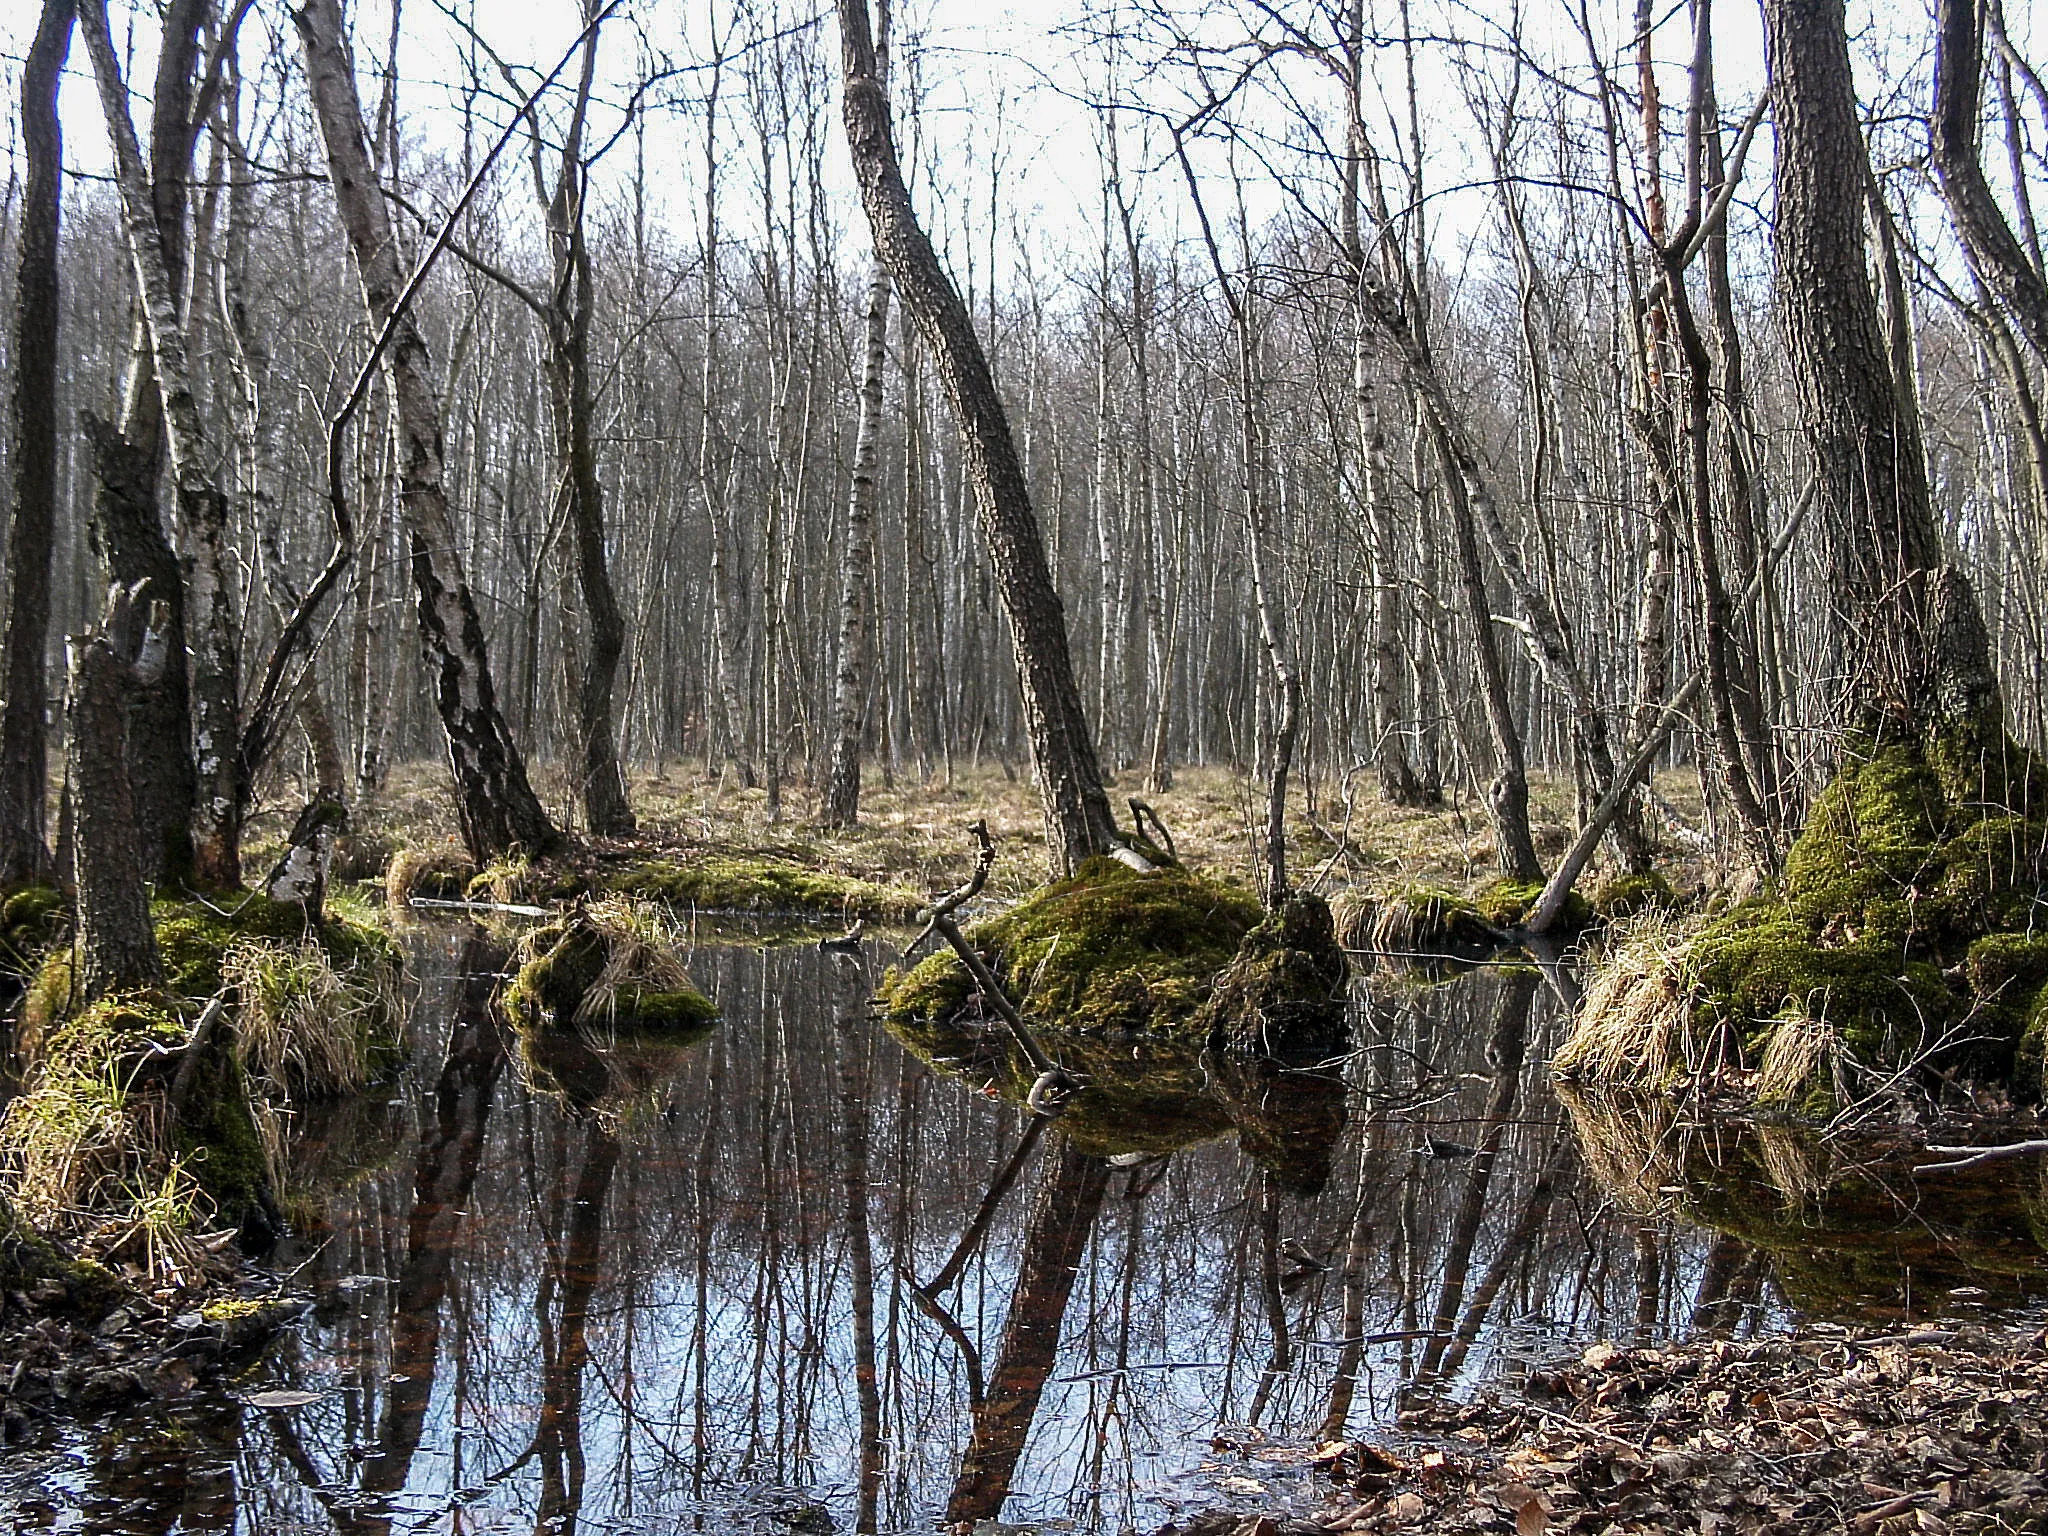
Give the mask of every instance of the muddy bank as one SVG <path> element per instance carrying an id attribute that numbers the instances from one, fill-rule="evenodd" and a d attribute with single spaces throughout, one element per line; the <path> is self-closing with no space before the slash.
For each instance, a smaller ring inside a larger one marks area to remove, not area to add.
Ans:
<path id="1" fill-rule="evenodd" d="M 1160 1528 L 1158 1536 L 1304 1536 L 1333 1531 L 1697 1531 L 1719 1533 L 2000 1533 L 2048 1531 L 2048 1338 L 2037 1319 L 1998 1326 L 1958 1320 L 1890 1332 L 1814 1324 L 1786 1337 L 1634 1348 L 1603 1343 L 1462 1403 L 1418 1396 L 1406 1403 L 1390 1433 L 1301 1452 L 1322 1468 L 1329 1492 L 1316 1513 L 1209 1509 Z"/>

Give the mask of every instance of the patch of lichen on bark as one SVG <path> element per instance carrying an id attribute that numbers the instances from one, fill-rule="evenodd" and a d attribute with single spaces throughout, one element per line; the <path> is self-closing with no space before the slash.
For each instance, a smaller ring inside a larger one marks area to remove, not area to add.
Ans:
<path id="1" fill-rule="evenodd" d="M 968 928 L 965 934 L 1027 1017 L 1053 1028 L 1100 1031 L 1156 1030 L 1207 1038 L 1196 1017 L 1214 984 L 1264 912 L 1250 892 L 1172 865 L 1143 874 L 1105 856 L 1087 859 L 1072 877 L 1042 887 L 1015 908 Z M 897 1023 L 948 1019 L 968 1005 L 973 983 L 950 951 L 933 954 L 907 972 L 891 969 L 876 993 L 886 1018 Z"/>
<path id="2" fill-rule="evenodd" d="M 1931 744 L 1854 742 L 1791 851 L 1778 886 L 1704 926 L 1688 947 L 1697 1027 L 1733 1026 L 1754 1059 L 1787 1019 L 1821 1024 L 1857 1062 L 1892 1067 L 1927 1053 L 1936 1064 L 2039 1094 L 2039 1000 L 2048 976 L 2048 925 L 2040 891 L 2048 866 L 2048 777 L 2032 754 L 2006 741 L 1974 755 L 1949 737 Z"/>

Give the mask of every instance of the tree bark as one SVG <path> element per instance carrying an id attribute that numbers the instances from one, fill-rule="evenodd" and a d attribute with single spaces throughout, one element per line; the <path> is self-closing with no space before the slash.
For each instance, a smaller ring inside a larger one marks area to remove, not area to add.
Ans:
<path id="1" fill-rule="evenodd" d="M 166 636 L 156 627 L 163 614 L 159 603 L 137 652 L 126 650 L 134 591 L 116 586 L 99 629 L 71 639 L 67 712 L 66 772 L 72 807 L 79 991 L 86 1004 L 114 992 L 160 987 L 165 979 L 150 920 L 142 842 L 129 780 L 129 705 L 134 688 L 154 681 L 167 651 Z"/>
<path id="2" fill-rule="evenodd" d="M 339 213 L 358 267 L 366 310 L 374 326 L 392 328 L 384 363 L 395 405 L 401 507 L 405 518 L 423 647 L 435 682 L 435 702 L 446 734 L 458 795 L 458 812 L 465 844 L 479 861 L 493 859 L 517 845 L 534 854 L 552 851 L 562 841 L 528 782 L 525 764 L 497 705 L 481 620 L 463 568 L 446 488 L 441 406 L 428 344 L 409 314 L 396 310 L 403 286 L 393 229 L 370 164 L 353 64 L 337 0 L 308 0 L 295 14 Z"/>
<path id="3" fill-rule="evenodd" d="M 0 886 L 48 878 L 52 864 L 46 836 L 47 762 L 47 651 L 57 493 L 58 445 L 57 410 L 62 135 L 56 96 L 69 49 L 74 16 L 73 0 L 46 0 L 23 70 L 21 101 L 26 170 L 21 209 L 15 309 L 12 464 L 14 497 L 8 540 L 9 601 L 4 646 L 5 705 L 0 714 Z"/>
<path id="4" fill-rule="evenodd" d="M 185 592 L 197 801 L 186 809 L 196 830 L 193 873 L 204 883 L 228 889 L 240 886 L 239 840 L 249 794 L 240 748 L 239 604 L 230 575 L 229 502 L 214 479 L 203 419 L 195 391 L 175 269 L 164 241 L 156 188 L 135 133 L 103 0 L 82 0 L 78 10 L 80 29 L 90 55 L 114 156 L 118 186 L 180 516 L 191 547 Z"/>
<path id="5" fill-rule="evenodd" d="M 1766 39 L 1778 134 L 1776 259 L 1788 354 L 1816 478 L 1830 609 L 1845 672 L 1840 708 L 1846 721 L 1862 729 L 2002 731 L 2003 712 L 1985 633 L 1967 577 L 1943 566 L 1920 435 L 1897 389 L 1866 264 L 1863 189 L 1872 178 L 1856 109 L 1842 0 L 1765 0 Z"/>
<path id="6" fill-rule="evenodd" d="M 1072 664 L 1064 613 L 1047 564 L 1045 547 L 1004 409 L 971 318 L 916 217 L 893 142 L 888 104 L 877 71 L 866 0 L 840 0 L 846 133 L 878 254 L 939 369 L 957 418 L 983 530 L 1011 635 L 1046 826 L 1049 857 L 1056 875 L 1069 873 L 1085 858 L 1109 849 L 1117 834 Z"/>
<path id="7" fill-rule="evenodd" d="M 2048 281 L 2008 224 L 1982 168 L 1977 148 L 1983 67 L 1983 0 L 1939 0 L 1936 16 L 1937 40 L 1931 120 L 1932 157 L 1939 184 L 1972 270 L 2025 337 L 2040 363 L 2048 363 Z"/>
<path id="8" fill-rule="evenodd" d="M 838 659 L 833 712 L 835 733 L 827 787 L 825 821 L 830 826 L 849 827 L 857 825 L 861 780 L 861 755 L 871 683 L 874 631 L 872 604 L 874 568 L 874 525 L 879 486 L 877 466 L 883 402 L 887 328 L 891 293 L 887 270 L 878 258 L 871 269 L 865 307 L 858 418 L 852 468 L 842 587 Z"/>
<path id="9" fill-rule="evenodd" d="M 561 151 L 557 183 L 550 198 L 543 191 L 554 270 L 545 317 L 550 349 L 549 375 L 559 458 L 566 482 L 569 516 L 576 543 L 578 577 L 589 631 L 578 699 L 581 792 L 588 829 L 599 836 L 626 836 L 636 829 L 617 748 L 616 687 L 627 631 L 611 576 L 607 548 L 604 495 L 593 432 L 594 405 L 589 363 L 589 337 L 595 302 L 592 266 L 586 235 L 587 171 L 582 159 L 583 131 L 594 74 L 598 32 L 593 24 L 586 36 L 576 102 Z M 586 23 L 594 23 L 593 4 L 585 3 Z"/>

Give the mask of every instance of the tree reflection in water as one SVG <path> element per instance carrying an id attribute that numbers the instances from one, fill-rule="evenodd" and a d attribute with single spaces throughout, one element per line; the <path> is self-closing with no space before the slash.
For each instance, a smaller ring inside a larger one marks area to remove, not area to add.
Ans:
<path id="1" fill-rule="evenodd" d="M 1376 973 L 1360 985 L 1352 1055 L 1302 1071 L 1233 1065 L 1100 1038 L 1084 1043 L 1097 1105 L 1029 1136 L 999 1058 L 974 1037 L 898 1043 L 864 1015 L 864 967 L 806 948 L 706 947 L 693 966 L 726 1018 L 707 1040 L 517 1039 L 489 1009 L 496 954 L 431 932 L 419 941 L 418 1063 L 393 1095 L 308 1124 L 293 1153 L 313 1319 L 248 1381 L 322 1394 L 304 1409 L 260 1411 L 220 1398 L 171 1406 L 155 1427 L 71 1433 L 75 1466 L 38 1472 L 35 1495 L 86 1531 L 540 1529 L 557 1532 L 928 1527 L 939 1519 L 1072 1517 L 1085 1529 L 1145 1528 L 1219 1493 L 1176 1477 L 1214 1455 L 1210 1443 L 1305 1445 L 1386 1421 L 1405 1388 L 1449 1389 L 1596 1333 L 1756 1327 L 1780 1310 L 1772 1266 L 1795 1261 L 1797 1293 L 1844 1308 L 1889 1296 L 1881 1267 L 1899 1257 L 1950 1284 L 1995 1262 L 1997 1295 L 2037 1290 L 2039 1249 L 2019 1233 L 2028 1212 L 1964 1193 L 1955 1227 L 1970 1243 L 1932 1252 L 1924 1211 L 1912 1243 L 1864 1241 L 1853 1249 L 1853 1284 L 1818 1297 L 1819 1266 L 1788 1235 L 1836 1231 L 1813 1159 L 1704 1139 L 1682 1156 L 1642 1120 L 1585 1110 L 1585 1154 L 1543 1071 L 1558 1025 L 1557 989 L 1532 972 L 1486 968 L 1449 981 Z M 1900 1210 L 1867 1178 L 1850 1225 Z M 1281 1465 L 1249 1458 L 1238 1469 L 1285 1493 Z M 19 1489 L 0 1484 L 0 1514 L 29 1508 Z"/>

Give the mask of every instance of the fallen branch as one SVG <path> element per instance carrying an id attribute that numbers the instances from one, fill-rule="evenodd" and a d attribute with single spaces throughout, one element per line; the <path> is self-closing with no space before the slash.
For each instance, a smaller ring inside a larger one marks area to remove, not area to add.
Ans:
<path id="1" fill-rule="evenodd" d="M 549 908 L 529 905 L 480 900 L 454 900 L 413 896 L 408 899 L 409 907 L 445 911 L 491 912 L 532 917 L 546 917 L 554 915 Z"/>
<path id="2" fill-rule="evenodd" d="M 1914 1176 L 1960 1171 L 1994 1161 L 2048 1153 L 2048 1139 L 2034 1139 L 1989 1147 L 1928 1146 L 1929 1152 L 1960 1160 L 1919 1165 L 1911 1170 Z"/>
<path id="3" fill-rule="evenodd" d="M 996 852 L 984 819 L 969 828 L 978 843 L 975 869 L 967 881 L 932 905 L 925 931 L 935 931 L 947 940 L 989 1005 L 996 1011 L 1038 1076 L 1027 1096 L 1027 1105 L 1035 1114 L 1052 1115 L 1059 1113 L 1072 1095 L 1086 1085 L 1086 1079 L 1060 1068 L 1039 1046 L 1022 1017 L 984 961 L 964 937 L 954 914 L 983 889 L 993 865 Z M 913 953 L 924 937 L 921 933 L 909 948 Z"/>

